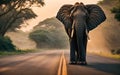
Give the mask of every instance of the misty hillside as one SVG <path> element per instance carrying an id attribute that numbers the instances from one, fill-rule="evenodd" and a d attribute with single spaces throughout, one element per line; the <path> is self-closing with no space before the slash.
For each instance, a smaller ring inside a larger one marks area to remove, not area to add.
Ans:
<path id="1" fill-rule="evenodd" d="M 68 39 L 66 35 L 62 24 L 55 18 L 48 18 L 46 19 L 38 24 L 38 25 L 34 27 L 33 32 L 30 33 L 30 38 L 36 42 L 37 49 L 38 48 L 67 48 L 68 46 Z"/>
<path id="2" fill-rule="evenodd" d="M 102 52 L 106 51 L 108 52 L 109 50 L 109 53 L 111 49 L 112 50 L 120 49 L 120 22 L 119 22 L 114 18 L 114 14 L 110 12 L 112 11 L 110 11 L 115 5 L 119 5 L 118 4 L 117 0 L 105 0 L 100 3 L 98 4 L 101 6 L 105 13 L 107 17 L 106 21 L 103 23 L 98 27 L 92 31 L 91 30 L 90 35 L 91 39 L 88 46 L 88 50 L 89 50 L 104 51 Z"/>
<path id="3" fill-rule="evenodd" d="M 29 33 L 27 33 L 20 31 L 16 31 L 14 32 L 9 32 L 5 35 L 7 36 L 11 37 L 10 38 L 13 42 L 13 43 L 17 48 L 25 50 L 24 49 L 26 50 L 27 49 L 35 49 L 36 47 L 36 43 L 29 38 Z"/>

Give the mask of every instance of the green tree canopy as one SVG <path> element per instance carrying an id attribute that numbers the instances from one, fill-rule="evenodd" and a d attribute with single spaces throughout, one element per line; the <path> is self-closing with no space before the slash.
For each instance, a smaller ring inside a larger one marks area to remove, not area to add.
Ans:
<path id="1" fill-rule="evenodd" d="M 8 30 L 13 29 L 17 27 L 20 27 L 18 26 L 26 20 L 37 17 L 37 15 L 32 11 L 31 7 L 34 6 L 34 5 L 39 7 L 44 5 L 44 0 L 0 0 L 0 36 L 4 36 L 4 35 Z"/>
<path id="2" fill-rule="evenodd" d="M 115 18 L 119 21 L 120 21 L 120 0 L 117 0 L 117 2 L 118 4 L 114 7 L 111 9 L 111 12 L 115 14 Z"/>

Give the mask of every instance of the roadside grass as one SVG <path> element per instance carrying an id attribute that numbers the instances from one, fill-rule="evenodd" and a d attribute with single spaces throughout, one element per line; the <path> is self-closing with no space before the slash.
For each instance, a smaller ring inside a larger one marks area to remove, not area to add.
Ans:
<path id="1" fill-rule="evenodd" d="M 116 59 L 120 60 L 120 54 L 114 54 L 106 52 L 93 52 L 95 51 L 89 52 L 88 50 L 88 53 L 94 54 L 105 57 L 109 58 Z"/>
<path id="2" fill-rule="evenodd" d="M 111 54 L 99 53 L 101 54 L 97 54 L 99 55 L 111 58 L 118 59 L 120 60 L 120 55 L 118 54 Z"/>
<path id="3" fill-rule="evenodd" d="M 35 52 L 39 51 L 41 50 L 17 50 L 15 51 L 0 51 L 0 58 L 2 56 L 15 55 L 23 54 Z"/>

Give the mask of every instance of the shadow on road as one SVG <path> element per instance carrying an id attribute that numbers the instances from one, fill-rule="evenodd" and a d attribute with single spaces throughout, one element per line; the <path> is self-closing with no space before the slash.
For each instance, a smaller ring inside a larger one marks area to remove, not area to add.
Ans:
<path id="1" fill-rule="evenodd" d="M 104 63 L 91 63 L 86 66 L 83 67 L 86 67 L 93 68 L 100 71 L 110 73 L 114 75 L 120 75 L 120 64 L 118 64 L 110 63 L 112 64 L 108 63 L 110 64 Z M 77 66 L 77 65 L 76 64 L 76 66 Z M 80 64 L 80 66 L 81 66 L 81 65 Z"/>
<path id="2" fill-rule="evenodd" d="M 116 60 L 100 56 L 96 55 L 90 54 L 87 55 L 87 59 L 88 65 L 70 65 L 69 62 L 69 56 L 70 56 L 68 51 L 66 51 L 65 55 L 66 57 L 68 73 L 70 75 L 120 75 L 120 61 L 118 60 Z"/>

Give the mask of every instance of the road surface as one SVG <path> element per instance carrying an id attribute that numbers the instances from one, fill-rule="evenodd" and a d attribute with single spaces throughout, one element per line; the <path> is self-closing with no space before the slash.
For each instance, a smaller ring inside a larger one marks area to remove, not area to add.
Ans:
<path id="1" fill-rule="evenodd" d="M 99 56 L 97 55 L 91 54 L 87 54 L 87 59 L 88 65 L 87 66 L 77 65 L 69 65 L 69 52 L 68 51 L 64 51 L 64 52 L 66 59 L 67 63 L 67 67 L 68 75 L 120 75 L 120 60 L 116 60 L 104 57 Z"/>
<path id="2" fill-rule="evenodd" d="M 31 53 L 27 54 L 18 55 L 3 57 L 0 58 L 0 75 L 56 75 L 58 74 L 58 70 L 61 57 L 61 56 L 63 52 L 62 50 L 52 50 L 48 51 L 44 51 L 35 53 Z M 87 66 L 75 65 L 69 65 L 69 51 L 67 50 L 65 51 L 64 52 L 64 56 L 66 60 L 67 71 L 67 75 L 120 75 L 120 61 L 118 60 L 116 60 L 95 55 L 91 54 L 87 54 L 87 60 L 88 64 Z"/>
<path id="3" fill-rule="evenodd" d="M 55 50 L 53 51 L 47 51 L 35 53 L 33 53 L 22 55 L 24 54 L 20 55 L 11 56 L 9 57 L 10 56 L 6 57 L 0 58 L 0 75 L 57 75 L 58 68 L 60 57 L 62 53 L 62 51 L 58 50 L 60 51 Z"/>

